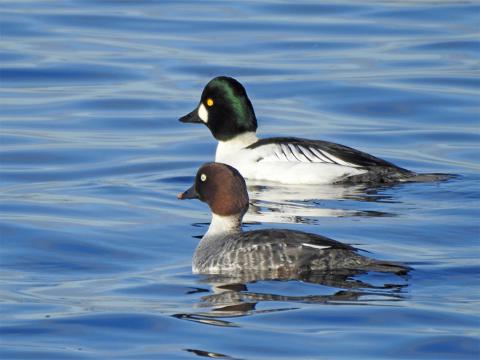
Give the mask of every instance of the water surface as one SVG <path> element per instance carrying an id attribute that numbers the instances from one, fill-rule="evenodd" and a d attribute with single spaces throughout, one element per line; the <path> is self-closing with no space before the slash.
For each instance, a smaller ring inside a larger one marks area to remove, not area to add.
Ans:
<path id="1" fill-rule="evenodd" d="M 273 0 L 236 2 L 201 1 L 70 1 L 3 1 L 1 9 L 0 91 L 1 151 L 1 298 L 0 353 L 1 358 L 96 359 L 102 358 L 187 359 L 214 357 L 238 359 L 473 359 L 479 356 L 479 131 L 479 5 L 475 2 L 432 1 L 290 2 Z M 374 273 L 284 281 L 243 281 L 193 276 L 189 265 L 199 237 L 207 230 L 210 215 L 206 205 L 195 201 L 177 201 L 176 194 L 190 186 L 197 167 L 213 158 L 216 144 L 205 127 L 178 123 L 177 119 L 195 107 L 206 82 L 216 75 L 234 76 L 246 86 L 259 120 L 261 136 L 294 136 L 324 139 L 355 147 L 415 171 L 455 173 L 459 177 L 448 182 L 377 188 L 328 186 L 304 187 L 249 184 L 253 205 L 246 217 L 248 230 L 272 227 L 316 232 L 363 248 L 377 258 L 406 262 L 415 269 L 406 277 Z"/>

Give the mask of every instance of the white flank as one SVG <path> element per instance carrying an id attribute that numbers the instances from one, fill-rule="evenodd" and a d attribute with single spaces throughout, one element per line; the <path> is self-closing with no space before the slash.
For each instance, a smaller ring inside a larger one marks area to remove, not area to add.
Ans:
<path id="1" fill-rule="evenodd" d="M 310 244 L 306 243 L 302 243 L 303 246 L 309 247 L 322 250 L 325 249 L 327 249 L 331 247 L 332 246 L 323 246 Z"/>
<path id="2" fill-rule="evenodd" d="M 229 141 L 219 141 L 217 147 L 215 161 L 227 164 L 237 169 L 245 179 L 279 182 L 285 184 L 329 184 L 346 177 L 365 173 L 367 170 L 341 160 L 326 152 L 311 147 L 282 143 L 271 143 L 250 149 L 246 148 L 258 140 L 254 132 L 248 132 L 239 135 Z"/>
<path id="3" fill-rule="evenodd" d="M 208 112 L 204 105 L 202 104 L 201 104 L 198 109 L 198 115 L 200 118 L 204 123 L 208 123 Z"/>

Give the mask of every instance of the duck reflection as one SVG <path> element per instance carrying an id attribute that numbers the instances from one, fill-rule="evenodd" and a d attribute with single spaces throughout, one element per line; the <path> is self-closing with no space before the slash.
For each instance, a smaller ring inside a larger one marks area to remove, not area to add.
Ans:
<path id="1" fill-rule="evenodd" d="M 339 208 L 339 206 L 345 206 L 345 202 L 340 200 L 353 201 L 363 203 L 391 203 L 396 201 L 393 197 L 382 193 L 387 187 L 374 187 L 363 185 L 350 186 L 346 185 L 324 185 L 320 186 L 306 185 L 290 185 L 257 183 L 248 180 L 247 185 L 250 201 L 250 206 L 245 218 L 245 222 L 300 223 L 315 223 L 317 217 L 345 217 L 350 216 L 373 217 L 392 217 L 396 214 L 383 211 L 367 209 L 351 209 Z"/>
<path id="2" fill-rule="evenodd" d="M 264 313 L 294 310 L 300 308 L 301 304 L 350 305 L 378 305 L 391 306 L 405 299 L 409 276 L 405 274 L 383 274 L 379 279 L 365 271 L 351 270 L 342 270 L 327 272 L 313 272 L 306 274 L 288 274 L 277 272 L 261 272 L 257 271 L 245 272 L 234 276 L 212 275 L 205 276 L 201 281 L 209 284 L 211 288 L 210 294 L 202 296 L 195 307 L 206 310 L 193 313 L 174 314 L 174 317 L 182 319 L 211 325 L 232 327 L 237 326 L 234 322 L 224 319 Z M 248 288 L 253 286 L 257 288 L 264 284 L 266 289 L 270 289 L 276 285 L 286 281 L 301 282 L 291 284 L 295 288 L 302 283 L 309 283 L 323 286 L 312 288 L 312 292 L 325 292 L 320 294 L 284 295 L 268 291 L 252 291 Z M 359 277 L 371 278 L 370 282 Z M 258 304 L 263 305 L 261 310 L 257 309 Z M 278 307 L 278 303 L 289 305 Z M 199 293 L 207 290 L 199 288 Z M 374 280 L 379 283 L 374 284 Z"/>

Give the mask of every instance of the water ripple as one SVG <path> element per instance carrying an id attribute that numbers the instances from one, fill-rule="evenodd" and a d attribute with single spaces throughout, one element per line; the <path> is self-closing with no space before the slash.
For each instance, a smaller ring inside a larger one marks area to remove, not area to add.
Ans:
<path id="1" fill-rule="evenodd" d="M 385 358 L 473 359 L 478 357 L 478 227 L 479 208 L 478 35 L 479 4 L 471 1 L 288 2 L 273 0 L 221 3 L 217 1 L 114 1 L 70 0 L 58 2 L 2 1 L 1 17 L 0 120 L 0 240 L 1 358 L 136 358 L 190 359 L 195 356 L 240 359 Z M 210 220 L 205 203 L 177 201 L 176 195 L 191 185 L 197 166 L 214 157 L 215 143 L 206 127 L 181 124 L 177 119 L 197 105 L 204 83 L 217 74 L 237 77 L 245 85 L 255 108 L 261 136 L 294 136 L 324 139 L 355 147 L 420 172 L 446 172 L 460 175 L 450 181 L 433 184 L 407 184 L 391 187 L 294 187 L 248 182 L 251 202 L 246 229 L 287 228 L 322 234 L 360 247 L 383 259 L 403 261 L 415 268 L 406 278 L 380 274 L 314 274 L 308 278 L 271 281 L 257 273 L 247 278 L 225 279 L 195 276 L 191 271 L 191 257 Z"/>

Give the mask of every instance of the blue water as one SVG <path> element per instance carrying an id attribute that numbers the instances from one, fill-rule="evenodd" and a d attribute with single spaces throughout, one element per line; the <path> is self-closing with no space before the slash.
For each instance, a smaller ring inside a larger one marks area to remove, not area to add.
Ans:
<path id="1" fill-rule="evenodd" d="M 479 201 L 480 197 L 479 44 L 480 5 L 472 1 L 372 1 L 288 2 L 277 0 L 234 2 L 206 1 L 6 1 L 1 2 L 0 56 L 1 146 L 1 288 L 0 359 L 121 359 L 194 359 L 200 356 L 237 359 L 476 359 L 480 353 Z M 191 256 L 210 219 L 207 207 L 198 201 L 178 201 L 175 195 L 189 186 L 199 165 L 214 158 L 215 143 L 206 127 L 178 123 L 177 119 L 195 107 L 205 83 L 216 75 L 235 76 L 246 86 L 259 119 L 261 136 L 293 136 L 325 139 L 355 147 L 419 172 L 445 172 L 459 175 L 447 182 L 378 188 L 326 186 L 290 187 L 249 185 L 253 205 L 246 219 L 248 229 L 282 227 L 319 233 L 369 250 L 374 257 L 406 262 L 415 269 L 406 277 L 373 273 L 316 282 L 260 281 L 222 287 L 220 280 L 191 275 Z"/>

